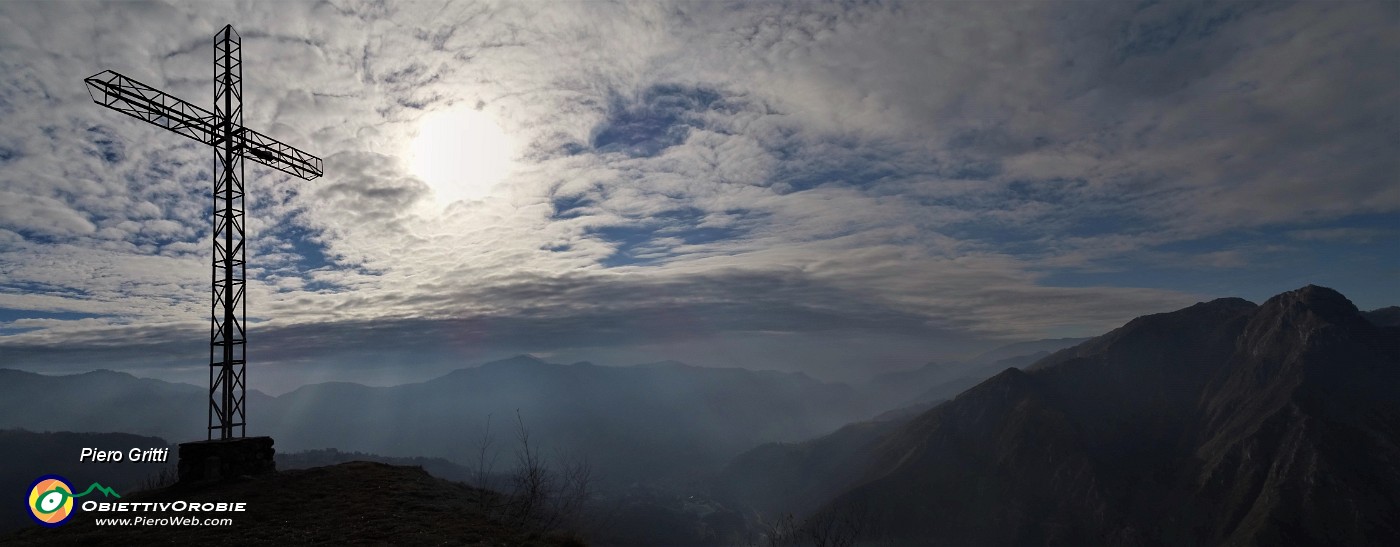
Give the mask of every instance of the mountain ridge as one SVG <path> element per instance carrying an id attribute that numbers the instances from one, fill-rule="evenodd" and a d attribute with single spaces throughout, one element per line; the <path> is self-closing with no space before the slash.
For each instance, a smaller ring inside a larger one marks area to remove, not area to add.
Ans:
<path id="1" fill-rule="evenodd" d="M 1105 334 L 1055 352 L 1024 368 L 1007 368 L 934 408 L 911 415 L 886 414 L 887 419 L 797 444 L 765 446 L 735 458 L 715 487 L 769 516 L 793 511 L 816 523 L 847 522 L 861 514 L 867 540 L 905 545 L 966 544 L 1261 545 L 1331 543 L 1364 544 L 1400 540 L 1400 529 L 1389 519 L 1400 509 L 1400 348 L 1394 327 L 1378 327 L 1339 292 L 1310 285 L 1255 304 L 1239 298 L 1214 299 L 1174 311 L 1138 317 Z M 737 488 L 745 482 L 769 486 L 766 490 Z M 791 470 L 817 470 L 829 480 Z M 785 488 L 797 496 L 775 495 Z"/>
<path id="2" fill-rule="evenodd" d="M 498 447 L 509 446 L 519 419 L 552 454 L 556 449 L 593 460 L 601 478 L 624 484 L 649 477 L 673 481 L 694 480 L 746 448 L 770 440 L 794 440 L 826 433 L 865 413 L 859 395 L 846 384 L 822 382 L 808 376 L 738 368 L 676 367 L 618 367 L 552 364 L 528 355 L 461 369 L 427 381 L 382 387 L 343 382 L 313 383 L 272 398 L 249 391 L 250 434 L 273 435 L 281 452 L 331 447 L 395 457 L 444 457 L 469 465 L 480 452 L 477 447 L 489 433 Z M 203 409 L 207 395 L 206 388 L 112 373 L 53 376 L 18 371 L 0 373 L 0 410 L 0 427 L 88 431 L 120 431 L 184 440 L 204 429 L 204 412 L 181 413 L 170 409 Z M 58 411 L 38 414 L 29 411 L 42 401 Z"/>
<path id="3" fill-rule="evenodd" d="M 1400 355 L 1387 350 L 1379 329 L 1365 320 L 1348 299 L 1329 289 L 1310 286 L 1276 296 L 1258 306 L 1240 299 L 1219 299 L 1171 312 L 1140 317 L 1107 334 L 1047 357 L 1025 371 L 1007 370 L 914 419 L 881 443 L 863 481 L 826 505 L 826 512 L 845 504 L 865 504 L 881 516 L 878 525 L 897 537 L 992 545 L 1039 543 L 1186 544 L 1300 544 L 1344 536 L 1352 543 L 1400 535 L 1382 516 L 1400 514 L 1399 455 L 1392 440 L 1400 422 L 1396 401 Z M 1365 503 L 1348 511 L 1320 493 L 1329 488 Z M 1349 397 L 1350 389 L 1369 384 L 1366 398 Z"/>

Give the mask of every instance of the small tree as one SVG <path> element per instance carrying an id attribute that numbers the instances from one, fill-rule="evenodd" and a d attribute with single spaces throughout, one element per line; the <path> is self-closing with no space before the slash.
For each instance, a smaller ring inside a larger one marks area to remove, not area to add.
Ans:
<path id="1" fill-rule="evenodd" d="M 853 547 L 862 539 L 870 540 L 871 532 L 871 515 L 865 505 L 856 503 L 844 503 L 824 509 L 800 522 L 791 514 L 784 514 L 772 523 L 761 522 L 766 547 L 795 547 L 799 546 L 826 547 Z"/>
<path id="2" fill-rule="evenodd" d="M 140 484 L 138 490 L 143 491 L 155 490 L 174 485 L 179 480 L 176 466 L 163 466 L 156 473 L 146 476 Z"/>
<path id="3" fill-rule="evenodd" d="M 496 462 L 499 456 L 499 450 L 492 452 L 488 459 L 488 453 L 495 440 L 491 432 L 491 423 L 492 415 L 488 414 L 486 418 L 485 428 L 482 437 L 477 446 L 476 466 L 473 472 L 477 490 L 477 502 L 480 509 L 484 513 L 490 514 L 498 509 L 497 497 L 493 492 L 493 474 Z"/>
<path id="4" fill-rule="evenodd" d="M 511 477 L 512 490 L 509 503 L 508 517 L 520 524 L 544 530 L 554 529 L 566 524 L 577 525 L 590 492 L 592 469 L 587 459 L 562 453 L 557 456 L 560 462 L 558 471 L 551 469 L 546 459 L 536 445 L 532 445 L 530 433 L 517 409 L 517 431 L 516 468 Z"/>
<path id="5" fill-rule="evenodd" d="M 519 445 L 516 450 L 517 467 L 512 477 L 512 500 L 514 507 L 513 516 L 519 523 L 534 523 L 540 520 L 541 514 L 552 487 L 552 478 L 546 466 L 546 462 L 537 449 L 531 446 L 529 433 L 517 408 L 517 438 Z"/>

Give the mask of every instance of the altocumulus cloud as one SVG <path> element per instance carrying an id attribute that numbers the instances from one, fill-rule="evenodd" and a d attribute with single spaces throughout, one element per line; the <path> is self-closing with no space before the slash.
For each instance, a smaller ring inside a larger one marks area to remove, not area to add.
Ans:
<path id="1" fill-rule="evenodd" d="M 243 33 L 246 124 L 325 157 L 327 177 L 309 183 L 250 166 L 249 295 L 254 360 L 289 371 L 334 363 L 347 376 L 358 368 L 411 364 L 428 369 L 524 350 L 571 359 L 682 360 L 851 374 L 854 370 L 913 364 L 999 340 L 1097 333 L 1136 316 L 1227 294 L 1258 298 L 1308 282 L 1330 283 L 1372 307 L 1395 302 L 1398 248 L 1392 235 L 1400 205 L 1400 125 L 1399 6 L 1393 2 L 1303 3 L 944 2 L 848 3 L 358 2 L 207 4 L 25 2 L 0 4 L 0 354 L 4 364 L 44 370 L 91 369 L 95 360 L 133 368 L 199 371 L 207 328 L 210 151 L 91 104 L 80 78 L 108 67 L 202 105 L 208 98 L 212 33 L 227 22 Z M 475 108 L 496 120 L 518 145 L 514 171 L 485 199 L 438 208 L 407 162 L 409 143 L 424 115 L 451 107 Z"/>

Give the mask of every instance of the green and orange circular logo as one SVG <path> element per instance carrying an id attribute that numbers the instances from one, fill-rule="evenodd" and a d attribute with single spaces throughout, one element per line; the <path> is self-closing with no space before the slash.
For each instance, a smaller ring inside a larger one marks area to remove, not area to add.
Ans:
<path id="1" fill-rule="evenodd" d="M 31 486 L 28 496 L 28 503 L 31 516 L 40 524 L 47 527 L 56 527 L 67 521 L 72 515 L 74 511 L 73 489 L 66 479 L 57 475 L 44 475 L 35 481 Z"/>

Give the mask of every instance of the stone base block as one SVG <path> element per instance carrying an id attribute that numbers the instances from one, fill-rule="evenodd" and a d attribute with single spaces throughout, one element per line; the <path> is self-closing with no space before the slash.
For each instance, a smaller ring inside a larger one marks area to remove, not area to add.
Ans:
<path id="1" fill-rule="evenodd" d="M 218 480 L 247 475 L 255 475 L 275 472 L 273 441 L 272 437 L 247 437 L 232 439 L 199 441 L 179 444 L 178 482 L 185 483 Z"/>

